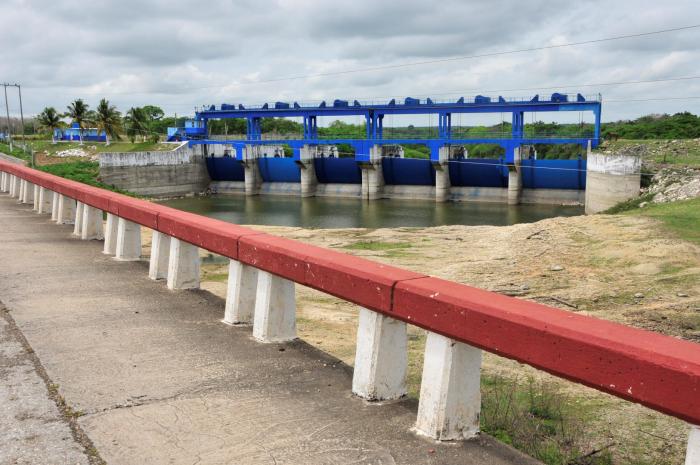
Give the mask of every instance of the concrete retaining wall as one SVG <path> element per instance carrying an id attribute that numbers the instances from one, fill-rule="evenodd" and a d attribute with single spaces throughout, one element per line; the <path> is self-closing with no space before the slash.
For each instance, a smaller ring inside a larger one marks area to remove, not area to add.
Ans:
<path id="1" fill-rule="evenodd" d="M 619 203 L 639 195 L 641 179 L 641 158 L 632 156 L 595 154 L 590 153 L 588 157 L 586 190 L 585 199 L 585 212 L 589 214 L 603 211 Z"/>
<path id="2" fill-rule="evenodd" d="M 126 152 L 104 153 L 100 155 L 100 179 L 106 184 L 145 196 L 158 196 L 162 197 L 183 195 L 207 190 L 210 182 L 205 160 L 198 150 L 183 145 L 174 150 L 166 152 Z"/>

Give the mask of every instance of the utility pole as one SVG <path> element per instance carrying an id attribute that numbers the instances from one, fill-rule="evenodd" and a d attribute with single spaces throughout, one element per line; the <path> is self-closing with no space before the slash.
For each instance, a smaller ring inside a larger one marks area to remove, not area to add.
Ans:
<path id="1" fill-rule="evenodd" d="M 13 148 L 12 133 L 12 129 L 10 120 L 8 96 L 7 95 L 7 87 L 16 87 L 18 90 L 20 110 L 21 129 L 22 141 L 22 147 L 25 152 L 27 151 L 27 146 L 25 136 L 25 129 L 23 111 L 23 107 L 21 89 L 21 85 L 17 83 L 11 84 L 7 83 L 3 83 L 5 100 L 7 122 L 9 146 L 11 152 Z M 34 166 L 34 156 L 33 151 L 29 151 L 32 157 L 32 166 Z"/>
<path id="2" fill-rule="evenodd" d="M 11 153 L 12 151 L 12 143 L 11 128 L 10 124 L 9 107 L 7 93 L 7 88 L 8 84 L 3 82 L 5 101 L 6 110 L 7 124 L 8 132 L 7 136 L 9 141 L 10 151 Z"/>
<path id="3" fill-rule="evenodd" d="M 23 113 L 22 95 L 21 90 L 21 85 L 15 82 L 14 86 L 16 86 L 18 90 L 20 110 L 21 128 L 22 139 L 23 147 L 24 151 L 27 152 L 27 145 L 25 135 L 25 127 Z M 31 166 L 34 167 L 36 166 L 34 150 L 30 147 L 29 151 L 31 159 Z"/>
<path id="4" fill-rule="evenodd" d="M 21 89 L 21 85 L 20 85 L 16 83 L 14 84 L 18 89 L 19 98 L 20 110 L 21 123 L 22 139 L 26 146 L 25 139 L 25 130 L 23 114 L 22 96 Z"/>

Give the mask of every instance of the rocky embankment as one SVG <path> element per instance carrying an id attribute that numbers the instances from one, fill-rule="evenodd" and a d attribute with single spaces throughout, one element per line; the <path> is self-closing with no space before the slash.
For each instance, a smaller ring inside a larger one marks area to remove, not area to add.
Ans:
<path id="1" fill-rule="evenodd" d="M 653 176 L 651 183 L 645 191 L 649 198 L 649 202 L 658 203 L 664 203 L 695 198 L 700 196 L 700 170 L 691 168 L 683 167 L 685 168 L 665 168 L 661 170 Z"/>

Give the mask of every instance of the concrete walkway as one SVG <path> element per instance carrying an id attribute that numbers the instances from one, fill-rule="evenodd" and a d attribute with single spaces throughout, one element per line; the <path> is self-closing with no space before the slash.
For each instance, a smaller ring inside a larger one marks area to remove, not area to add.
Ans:
<path id="1" fill-rule="evenodd" d="M 37 381 L 40 364 L 27 362 L 19 378 L 0 361 L 0 393 L 13 388 L 24 403 L 51 412 L 45 421 L 60 426 L 58 433 L 18 421 L 18 411 L 7 409 L 1 393 L 0 450 L 15 452 L 13 456 L 0 451 L 0 463 L 81 463 L 106 461 L 111 464 L 467 464 L 535 464 L 536 462 L 486 436 L 466 443 L 438 444 L 409 432 L 416 415 L 416 402 L 408 400 L 384 405 L 370 404 L 351 396 L 351 368 L 301 341 L 288 344 L 260 344 L 251 340 L 251 328 L 222 325 L 224 301 L 204 291 L 168 291 L 163 283 L 148 280 L 146 262 L 118 262 L 102 254 L 102 242 L 76 240 L 71 236 L 72 226 L 59 226 L 4 194 L 0 198 L 0 299 L 12 317 L 0 326 L 0 339 L 15 323 L 46 372 L 45 382 L 57 388 L 75 419 L 72 426 L 49 403 L 48 388 Z M 52 455 L 52 460 L 16 460 L 18 449 L 30 453 L 28 442 L 17 431 L 25 430 L 25 435 L 36 435 L 43 449 L 63 443 L 66 453 Z M 17 434 L 6 434 L 7 420 Z"/>

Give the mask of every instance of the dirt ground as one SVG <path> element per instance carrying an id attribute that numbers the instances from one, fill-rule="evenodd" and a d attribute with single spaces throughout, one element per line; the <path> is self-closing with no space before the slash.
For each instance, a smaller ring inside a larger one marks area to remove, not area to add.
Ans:
<path id="1" fill-rule="evenodd" d="M 298 228 L 251 226 L 256 229 L 317 245 L 331 248 L 466 284 L 592 316 L 623 323 L 700 343 L 700 247 L 673 237 L 652 219 L 622 215 L 597 215 L 587 217 L 557 218 L 506 227 L 486 226 L 452 226 L 425 228 L 311 230 Z M 484 360 L 484 375 L 506 377 L 526 384 L 531 378 L 554 384 L 569 396 L 570 401 L 592 407 L 595 413 L 585 428 L 591 443 L 597 447 L 612 447 L 618 463 L 638 463 L 636 457 L 645 457 L 644 463 L 682 463 L 688 427 L 681 422 L 647 409 L 550 376 L 515 362 L 487 354 Z M 297 285 L 298 329 L 301 338 L 352 365 L 354 359 L 357 311 L 354 305 Z M 202 287 L 225 298 L 227 261 L 204 252 Z M 414 397 L 419 391 L 424 331 L 410 327 L 409 390 Z M 144 232 L 144 245 L 149 245 L 149 234 Z"/>

